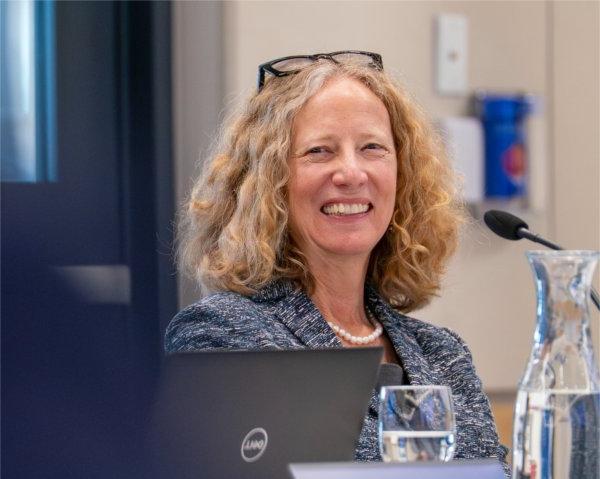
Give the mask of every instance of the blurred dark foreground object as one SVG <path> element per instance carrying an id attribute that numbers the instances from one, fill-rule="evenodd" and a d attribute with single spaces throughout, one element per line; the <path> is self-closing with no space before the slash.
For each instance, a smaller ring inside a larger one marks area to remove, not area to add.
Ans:
<path id="1" fill-rule="evenodd" d="M 36 50 L 36 59 L 48 66 L 48 75 L 31 75 L 36 87 L 55 103 L 55 115 L 44 115 L 34 124 L 46 123 L 47 135 L 39 134 L 39 150 L 56 146 L 56 165 L 36 164 L 57 171 L 53 178 L 32 183 L 1 183 L 1 197 L 2 345 L 2 451 L 2 479 L 57 478 L 146 478 L 144 454 L 140 439 L 162 354 L 162 334 L 165 324 L 177 310 L 177 290 L 170 249 L 172 240 L 171 223 L 174 215 L 171 146 L 171 19 L 169 2 L 86 1 L 82 2 L 32 2 L 32 10 L 52 10 L 44 26 L 55 35 L 50 40 L 37 34 L 39 22 L 11 27 L 36 30 L 36 45 L 54 45 L 54 56 L 44 49 Z"/>
<path id="2" fill-rule="evenodd" d="M 135 477 L 141 460 L 140 438 L 145 419 L 146 392 L 151 390 L 151 376 L 133 364 L 125 342 L 127 334 L 114 324 L 105 324 L 118 318 L 119 314 L 107 314 L 107 308 L 123 308 L 119 306 L 96 305 L 83 303 L 69 292 L 51 270 L 28 262 L 28 254 L 18 254 L 20 268 L 10 268 L 10 259 L 2 267 L 2 478 L 96 478 Z"/>

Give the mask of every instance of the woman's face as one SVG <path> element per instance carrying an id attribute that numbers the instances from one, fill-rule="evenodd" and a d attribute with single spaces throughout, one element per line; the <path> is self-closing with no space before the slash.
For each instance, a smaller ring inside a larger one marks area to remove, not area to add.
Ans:
<path id="1" fill-rule="evenodd" d="M 289 220 L 291 233 L 297 245 L 310 261 L 316 257 L 329 258 L 342 255 L 352 255 L 368 260 L 370 253 L 386 231 L 394 209 L 396 186 L 397 160 L 388 112 L 382 101 L 363 84 L 353 78 L 332 79 L 304 105 L 293 122 L 291 153 L 289 161 L 291 175 L 289 185 Z"/>

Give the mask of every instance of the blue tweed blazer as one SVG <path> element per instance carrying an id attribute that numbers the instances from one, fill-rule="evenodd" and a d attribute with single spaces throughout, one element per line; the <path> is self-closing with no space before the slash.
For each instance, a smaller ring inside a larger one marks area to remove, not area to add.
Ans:
<path id="1" fill-rule="evenodd" d="M 221 292 L 205 297 L 177 314 L 168 327 L 165 339 L 165 348 L 168 353 L 183 351 L 214 349 L 308 348 L 344 347 L 308 296 L 291 282 L 281 280 L 274 282 L 250 297 L 231 292 Z M 449 386 L 452 391 L 456 417 L 457 431 L 455 458 L 499 458 L 510 477 L 505 458 L 507 449 L 499 443 L 489 403 L 473 365 L 470 351 L 458 335 L 450 330 L 407 317 L 397 312 L 371 286 L 365 288 L 365 303 L 381 322 L 399 357 L 410 384 L 418 385 L 433 384 Z M 377 440 L 378 396 L 374 391 L 356 451 L 356 459 L 360 461 L 381 460 Z"/>

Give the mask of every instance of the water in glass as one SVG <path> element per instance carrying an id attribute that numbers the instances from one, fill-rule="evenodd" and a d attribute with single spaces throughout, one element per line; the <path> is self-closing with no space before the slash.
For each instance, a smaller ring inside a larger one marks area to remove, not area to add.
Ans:
<path id="1" fill-rule="evenodd" d="M 451 459 L 455 448 L 455 420 L 451 392 L 447 386 L 395 386 L 382 388 L 380 395 L 379 422 L 379 434 L 380 450 L 383 460 L 387 462 L 432 461 L 447 461 Z"/>
<path id="2" fill-rule="evenodd" d="M 431 461 L 445 461 L 450 460 L 453 454 L 455 445 L 455 436 L 454 431 L 382 431 L 382 457 L 385 462 Z"/>

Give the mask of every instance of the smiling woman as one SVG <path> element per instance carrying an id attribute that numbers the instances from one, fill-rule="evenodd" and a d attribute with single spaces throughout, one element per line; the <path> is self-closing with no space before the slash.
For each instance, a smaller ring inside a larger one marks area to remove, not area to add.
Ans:
<path id="1" fill-rule="evenodd" d="M 456 199 L 454 179 L 439 141 L 420 111 L 407 94 L 382 70 L 360 61 L 335 62 L 319 59 L 292 75 L 268 79 L 261 90 L 250 97 L 224 124 L 211 160 L 205 161 L 204 171 L 194 186 L 187 210 L 182 212 L 179 231 L 179 263 L 208 290 L 227 290 L 249 295 L 278 278 L 287 278 L 299 283 L 310 292 L 314 285 L 314 276 L 306 262 L 305 254 L 290 233 L 289 216 L 293 204 L 288 200 L 292 170 L 299 154 L 309 154 L 313 164 L 327 164 L 326 159 L 334 154 L 325 144 L 302 145 L 292 136 L 294 127 L 309 114 L 320 118 L 324 112 L 315 102 L 328 100 L 321 90 L 342 79 L 348 80 L 337 88 L 325 88 L 331 92 L 344 90 L 348 101 L 359 91 L 365 100 L 378 98 L 380 117 L 385 107 L 387 130 L 379 133 L 390 143 L 368 141 L 363 144 L 364 157 L 370 157 L 370 151 L 391 150 L 397 166 L 394 207 L 387 231 L 370 255 L 368 277 L 378 284 L 378 289 L 393 306 L 405 312 L 424 306 L 438 290 L 447 259 L 454 252 L 462 210 Z M 355 123 L 365 116 L 364 105 L 357 104 L 349 114 L 355 116 Z M 363 134 L 376 134 L 369 122 L 362 120 Z M 337 119 L 330 118 L 329 132 L 340 133 Z M 340 181 L 340 174 L 336 173 L 330 181 Z M 321 133 L 318 139 L 332 141 Z M 311 114 L 310 99 L 315 105 Z"/>
<path id="2" fill-rule="evenodd" d="M 270 348 L 382 346 L 384 350 L 382 376 L 398 384 L 442 384 L 450 387 L 456 408 L 457 440 L 456 458 L 496 457 L 504 462 L 506 450 L 499 444 L 489 406 L 473 366 L 468 348 L 455 333 L 402 315 L 426 304 L 437 291 L 448 259 L 455 249 L 462 210 L 455 194 L 454 177 L 435 134 L 407 94 L 383 70 L 381 56 L 367 52 L 338 52 L 330 54 L 303 55 L 274 60 L 259 66 L 259 88 L 225 124 L 216 150 L 195 186 L 180 224 L 179 263 L 212 293 L 179 313 L 167 329 L 166 348 L 169 352 L 217 348 L 247 349 Z M 375 394 L 363 427 L 356 454 L 357 460 L 381 460 L 377 445 L 377 399 Z"/>
<path id="3" fill-rule="evenodd" d="M 290 231 L 298 247 L 306 256 L 309 268 L 315 278 L 321 277 L 320 270 L 330 268 L 333 261 L 355 262 L 358 268 L 366 267 L 371 252 L 388 228 L 394 208 L 396 187 L 396 152 L 388 113 L 382 101 L 359 81 L 342 77 L 330 81 L 304 105 L 292 123 L 292 144 L 289 162 L 290 178 L 288 189 Z"/>

